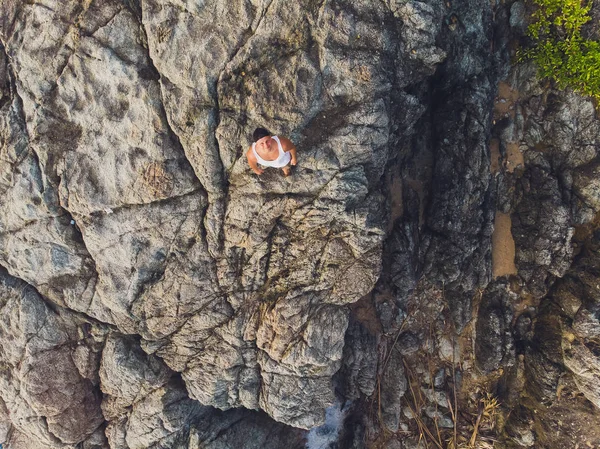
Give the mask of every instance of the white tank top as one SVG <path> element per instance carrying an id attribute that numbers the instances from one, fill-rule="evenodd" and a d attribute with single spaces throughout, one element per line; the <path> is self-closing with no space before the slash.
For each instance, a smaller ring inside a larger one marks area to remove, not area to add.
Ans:
<path id="1" fill-rule="evenodd" d="M 278 145 L 279 155 L 277 159 L 269 161 L 270 160 L 265 160 L 259 156 L 255 148 L 255 143 L 252 144 L 252 150 L 256 158 L 258 163 L 264 166 L 271 167 L 279 168 L 284 167 L 289 164 L 292 155 L 288 152 L 284 152 L 278 136 L 271 136 L 276 141 Z"/>

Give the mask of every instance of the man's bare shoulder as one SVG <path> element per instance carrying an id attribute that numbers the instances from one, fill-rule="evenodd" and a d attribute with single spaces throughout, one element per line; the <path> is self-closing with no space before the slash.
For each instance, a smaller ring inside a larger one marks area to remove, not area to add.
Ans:
<path id="1" fill-rule="evenodd" d="M 291 140 L 286 137 L 282 136 L 278 136 L 284 150 L 289 150 L 295 148 L 295 146 Z"/>
<path id="2" fill-rule="evenodd" d="M 252 150 L 252 146 L 250 146 L 247 151 L 246 154 L 247 157 L 253 159 L 255 159 L 254 152 Z"/>

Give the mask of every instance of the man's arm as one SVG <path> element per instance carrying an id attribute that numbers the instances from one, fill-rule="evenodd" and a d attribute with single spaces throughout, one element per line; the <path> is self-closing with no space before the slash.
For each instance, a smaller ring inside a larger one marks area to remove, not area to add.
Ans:
<path id="1" fill-rule="evenodd" d="M 256 158 L 253 153 L 252 148 L 250 147 L 246 154 L 247 159 L 249 164 L 251 168 L 257 175 L 262 175 L 263 171 L 258 165 Z"/>
<path id="2" fill-rule="evenodd" d="M 292 142 L 290 140 L 285 137 L 280 137 L 280 140 L 283 148 L 285 152 L 289 152 L 291 156 L 291 165 L 297 165 L 297 161 L 296 148 Z"/>

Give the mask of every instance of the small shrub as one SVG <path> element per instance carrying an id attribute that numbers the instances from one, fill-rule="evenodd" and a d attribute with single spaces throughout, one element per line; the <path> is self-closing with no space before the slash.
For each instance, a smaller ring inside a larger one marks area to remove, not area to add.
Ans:
<path id="1" fill-rule="evenodd" d="M 592 6 L 592 0 L 533 0 L 538 7 L 533 16 L 533 22 L 528 29 L 528 34 L 534 42 L 533 47 L 519 51 L 519 60 L 531 59 L 536 63 L 541 77 L 554 80 L 558 88 L 563 89 L 569 87 L 577 92 L 600 100 L 600 42 L 583 38 L 581 34 L 581 27 L 591 19 L 589 12 Z"/>

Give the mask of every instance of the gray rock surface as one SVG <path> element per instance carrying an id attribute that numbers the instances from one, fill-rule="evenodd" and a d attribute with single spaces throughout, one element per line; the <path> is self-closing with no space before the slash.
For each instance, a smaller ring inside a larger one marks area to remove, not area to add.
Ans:
<path id="1" fill-rule="evenodd" d="M 395 116 L 411 117 L 401 122 L 400 131 L 409 135 L 424 106 L 401 88 L 431 75 L 446 54 L 435 45 L 441 9 L 423 3 L 375 4 L 248 3 L 225 8 L 220 2 L 195 3 L 170 1 L 2 3 L 3 159 L 2 195 L 9 205 L 0 214 L 2 240 L 0 261 L 11 274 L 28 282 L 49 300 L 126 333 L 141 335 L 141 347 L 181 374 L 191 398 L 224 409 L 240 407 L 265 410 L 275 419 L 307 429 L 323 421 L 325 408 L 334 401 L 331 378 L 341 365 L 348 314 L 345 306 L 370 292 L 381 270 L 381 253 L 387 217 L 380 182 L 391 153 L 390 135 L 399 131 Z M 250 131 L 258 124 L 291 136 L 299 148 L 301 162 L 291 183 L 268 172 L 262 181 L 251 175 L 242 156 Z M 110 383 L 116 371 L 103 362 L 103 386 L 112 398 L 104 413 L 117 417 L 136 389 L 123 391 Z M 110 426 L 111 441 L 124 441 Z"/>
<path id="2" fill-rule="evenodd" d="M 5 413 L 15 431 L 14 436 L 19 440 L 18 434 L 26 435 L 31 440 L 47 447 L 63 447 L 81 442 L 91 437 L 104 421 L 100 407 L 101 395 L 96 382 L 86 378 L 86 373 L 98 371 L 98 358 L 91 354 L 99 349 L 93 339 L 82 337 L 89 324 L 68 312 L 57 312 L 48 306 L 33 288 L 7 274 L 5 270 L 0 270 L 0 299 L 2 307 L 2 318 L 0 344 L 3 367 L 0 385 Z M 80 347 L 91 355 L 85 359 L 75 356 Z M 9 431 L 5 436 L 11 445 L 12 436 Z M 24 447 L 22 443 L 15 442 L 14 447 Z"/>
<path id="3" fill-rule="evenodd" d="M 343 365 L 339 372 L 344 378 L 343 385 L 347 388 L 343 395 L 347 398 L 352 400 L 360 398 L 361 395 L 370 396 L 374 393 L 376 386 L 376 381 L 378 358 L 378 351 L 377 353 L 378 342 L 373 330 L 368 328 L 364 325 L 357 321 L 351 319 L 349 328 L 346 334 L 346 338 L 343 357 Z"/>
<path id="4" fill-rule="evenodd" d="M 5 105 L 5 150 L 9 152 L 3 194 L 19 203 L 24 188 L 29 197 L 27 214 L 18 211 L 18 203 L 3 212 L 2 262 L 12 274 L 26 280 L 55 303 L 85 313 L 124 332 L 142 335 L 142 347 L 164 359 L 170 368 L 181 372 L 192 398 L 225 409 L 233 407 L 264 408 L 275 418 L 304 428 L 322 422 L 325 407 L 333 401 L 330 379 L 340 366 L 348 314 L 342 306 L 362 298 L 374 284 L 380 271 L 384 220 L 378 182 L 387 160 L 392 107 L 388 100 L 395 74 L 382 68 L 398 59 L 400 33 L 382 26 L 386 20 L 400 21 L 408 11 L 396 11 L 400 18 L 381 5 L 335 8 L 276 2 L 225 8 L 218 2 L 196 5 L 173 2 L 143 2 L 141 6 L 114 1 L 105 2 L 4 5 L 3 43 L 8 62 L 9 101 Z M 263 182 L 250 175 L 241 154 L 250 132 L 258 123 L 294 137 L 303 159 L 292 184 L 268 174 Z M 430 68 L 443 58 L 428 40 L 422 44 Z M 294 84 L 272 84 L 295 73 L 302 74 Z M 329 133 L 317 135 L 330 116 Z M 349 35 L 338 32 L 339 25 L 355 30 Z M 294 404 L 282 399 L 290 394 L 298 397 Z M 309 23 L 303 20 L 305 9 L 311 11 Z M 36 252 L 25 258 L 17 256 L 25 251 Z M 30 246 L 33 237 L 43 241 Z M 423 28 L 427 22 L 410 25 Z"/>
<path id="5" fill-rule="evenodd" d="M 475 354 L 480 369 L 490 372 L 503 366 L 509 366 L 514 363 L 514 346 L 511 328 L 512 318 L 511 303 L 515 303 L 516 295 L 511 292 L 506 282 L 491 283 L 483 294 L 482 300 L 478 312 Z"/>
<path id="6" fill-rule="evenodd" d="M 507 434 L 517 447 L 568 447 L 574 444 L 597 444 L 599 437 L 593 428 L 585 424 L 597 418 L 597 361 L 591 341 L 598 331 L 595 319 L 597 288 L 597 219 L 595 178 L 593 174 L 598 153 L 598 122 L 593 105 L 569 92 L 544 91 L 532 76 L 532 66 L 523 65 L 514 69 L 509 77 L 510 86 L 521 94 L 521 100 L 514 107 L 514 118 L 500 124 L 501 139 L 518 144 L 524 160 L 524 168 L 503 175 L 506 182 L 498 194 L 508 200 L 516 251 L 516 261 L 519 277 L 517 289 L 513 289 L 522 299 L 513 302 L 525 309 L 515 322 L 516 350 L 522 354 L 523 368 L 515 367 L 516 374 L 505 389 L 524 388 L 519 398 L 509 394 L 518 404 L 519 411 L 507 423 Z M 500 341 L 493 345 L 497 352 L 504 346 Z"/>
<path id="7" fill-rule="evenodd" d="M 383 377 L 381 382 L 382 388 L 380 395 L 382 420 L 386 428 L 392 432 L 396 432 L 399 427 L 399 421 L 402 408 L 402 398 L 408 388 L 408 385 L 400 352 L 396 349 L 392 349 L 391 353 L 384 366 Z"/>

